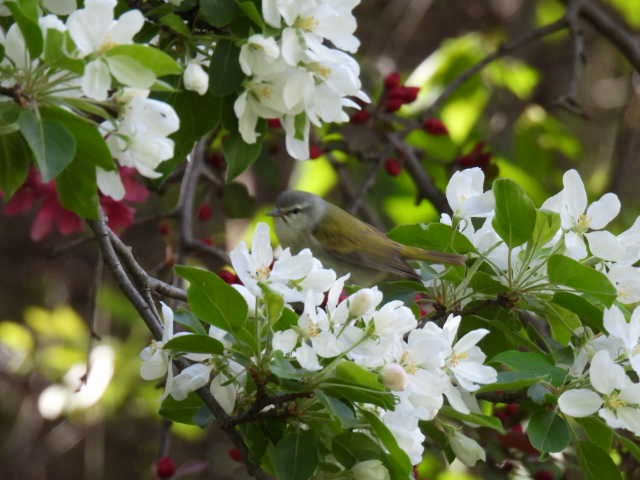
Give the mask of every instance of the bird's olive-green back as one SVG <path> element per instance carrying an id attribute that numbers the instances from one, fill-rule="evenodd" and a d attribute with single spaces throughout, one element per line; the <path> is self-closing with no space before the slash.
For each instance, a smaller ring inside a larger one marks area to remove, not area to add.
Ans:
<path id="1" fill-rule="evenodd" d="M 413 258 L 420 258 L 419 256 L 407 255 L 408 250 L 413 250 L 391 240 L 383 233 L 333 204 L 328 204 L 327 211 L 322 220 L 314 230 L 313 234 L 326 251 L 345 262 L 360 266 L 382 271 L 386 271 L 395 275 L 415 277 L 415 272 L 402 257 Z"/>

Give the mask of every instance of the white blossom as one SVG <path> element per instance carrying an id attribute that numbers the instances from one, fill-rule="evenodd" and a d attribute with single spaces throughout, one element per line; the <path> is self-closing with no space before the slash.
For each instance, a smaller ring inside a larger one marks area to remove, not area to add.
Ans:
<path id="1" fill-rule="evenodd" d="M 209 75 L 198 62 L 192 61 L 187 66 L 183 74 L 183 80 L 185 89 L 197 92 L 201 96 L 207 93 L 209 85 Z"/>
<path id="2" fill-rule="evenodd" d="M 454 216 L 464 218 L 488 216 L 492 214 L 495 206 L 495 200 L 492 191 L 484 191 L 484 172 L 478 167 L 458 171 L 453 174 L 446 188 L 446 198 L 454 214 Z"/>
<path id="3" fill-rule="evenodd" d="M 153 380 L 164 376 L 167 372 L 169 363 L 170 355 L 169 351 L 164 350 L 164 345 L 174 336 L 173 331 L 173 323 L 174 317 L 173 312 L 166 304 L 162 303 L 162 310 L 163 324 L 162 339 L 158 341 L 152 341 L 151 345 L 144 348 L 140 354 L 141 359 L 143 360 L 140 371 L 141 377 L 146 380 Z"/>
<path id="4" fill-rule="evenodd" d="M 350 470 L 354 480 L 391 480 L 390 473 L 381 461 L 377 459 L 375 459 L 357 462 Z"/>
<path id="5" fill-rule="evenodd" d="M 449 438 L 449 443 L 454 453 L 459 460 L 467 466 L 470 467 L 474 466 L 479 461 L 485 461 L 486 457 L 485 450 L 479 445 L 477 441 L 465 435 L 457 429 Z"/>

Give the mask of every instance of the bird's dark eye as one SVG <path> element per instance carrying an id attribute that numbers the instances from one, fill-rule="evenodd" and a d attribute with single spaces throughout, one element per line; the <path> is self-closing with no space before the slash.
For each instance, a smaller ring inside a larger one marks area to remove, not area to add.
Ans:
<path id="1" fill-rule="evenodd" d="M 301 212 L 301 209 L 297 207 L 291 210 L 292 215 L 293 214 L 297 214 Z"/>

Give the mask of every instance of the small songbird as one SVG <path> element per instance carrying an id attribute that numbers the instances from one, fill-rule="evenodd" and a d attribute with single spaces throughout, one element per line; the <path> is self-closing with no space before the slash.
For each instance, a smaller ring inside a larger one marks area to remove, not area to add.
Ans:
<path id="1" fill-rule="evenodd" d="M 295 253 L 307 247 L 325 266 L 333 269 L 340 275 L 351 273 L 350 282 L 362 286 L 370 286 L 386 278 L 405 278 L 420 279 L 407 260 L 415 260 L 456 265 L 464 265 L 466 257 L 462 255 L 426 250 L 401 244 L 390 239 L 382 232 L 333 204 L 316 195 L 306 192 L 294 190 L 282 192 L 277 198 L 275 208 L 269 215 L 275 217 L 276 231 L 282 245 L 290 248 Z"/>

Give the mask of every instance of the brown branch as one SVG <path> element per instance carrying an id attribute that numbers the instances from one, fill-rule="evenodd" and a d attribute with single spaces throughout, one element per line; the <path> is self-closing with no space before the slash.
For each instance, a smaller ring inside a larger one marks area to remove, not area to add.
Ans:
<path id="1" fill-rule="evenodd" d="M 372 187 L 375 182 L 375 180 L 383 165 L 383 159 L 378 159 L 373 167 L 369 171 L 359 190 L 356 194 L 348 209 L 349 213 L 356 213 L 360 207 L 364 198 Z"/>
<path id="2" fill-rule="evenodd" d="M 391 133 L 386 136 L 394 146 L 404 157 L 406 170 L 411 175 L 416 185 L 417 191 L 417 196 L 416 203 L 419 203 L 421 199 L 428 199 L 440 212 L 451 213 L 451 209 L 444 195 L 441 190 L 437 188 L 430 176 L 427 174 L 413 148 L 406 144 L 397 134 Z"/>
<path id="3" fill-rule="evenodd" d="M 580 15 L 604 37 L 608 39 L 625 57 L 636 71 L 640 72 L 640 40 L 637 33 L 632 30 L 626 22 L 617 15 L 597 1 L 593 0 L 584 0 L 583 4 L 580 11 Z"/>
<path id="4" fill-rule="evenodd" d="M 206 150 L 211 138 L 207 135 L 197 142 L 191 156 L 191 160 L 187 166 L 181 185 L 180 194 L 177 207 L 179 218 L 180 250 L 202 253 L 211 257 L 215 260 L 225 263 L 229 263 L 228 255 L 221 249 L 207 245 L 194 238 L 193 233 L 193 215 L 195 204 L 195 199 L 199 179 L 203 174 L 203 165 L 206 154 Z"/>

